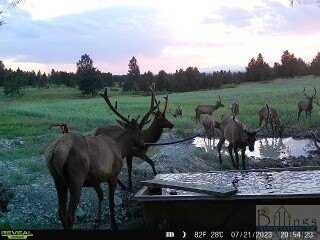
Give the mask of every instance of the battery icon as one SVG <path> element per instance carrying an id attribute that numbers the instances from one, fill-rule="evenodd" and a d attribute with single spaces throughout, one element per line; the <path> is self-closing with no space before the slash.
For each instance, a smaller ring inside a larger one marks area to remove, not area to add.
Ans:
<path id="1" fill-rule="evenodd" d="M 174 236 L 174 232 L 166 232 L 165 235 L 166 238 L 174 238 L 175 234 Z"/>

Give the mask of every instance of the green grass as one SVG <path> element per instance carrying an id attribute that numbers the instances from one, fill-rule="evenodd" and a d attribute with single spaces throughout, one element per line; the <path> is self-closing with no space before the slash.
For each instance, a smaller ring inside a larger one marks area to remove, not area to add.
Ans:
<path id="1" fill-rule="evenodd" d="M 26 143 L 13 150 L 0 152 L 0 160 L 8 160 L 18 158 L 23 158 L 42 154 L 49 143 L 60 134 L 58 130 L 49 130 L 48 126 L 53 123 L 62 122 L 68 123 L 72 131 L 82 132 L 84 133 L 92 130 L 96 127 L 108 123 L 115 123 L 113 115 L 101 97 L 91 98 L 83 98 L 77 89 L 60 87 L 47 89 L 26 89 L 24 96 L 17 98 L 9 98 L 0 93 L 0 138 L 7 138 L 22 137 Z M 257 83 L 246 83 L 216 90 L 169 94 L 169 108 L 174 109 L 178 104 L 182 104 L 184 116 L 180 119 L 174 119 L 168 115 L 174 124 L 179 135 L 183 135 L 192 131 L 196 126 L 193 120 L 194 116 L 194 108 L 199 104 L 214 104 L 219 94 L 222 96 L 225 107 L 216 111 L 219 116 L 229 113 L 229 105 L 234 97 L 240 97 L 240 119 L 250 127 L 258 127 L 258 110 L 267 103 L 278 109 L 282 120 L 292 127 L 306 128 L 318 126 L 320 118 L 319 110 L 316 104 L 311 121 L 303 119 L 299 124 L 296 120 L 297 108 L 297 102 L 303 98 L 302 90 L 305 86 L 311 91 L 314 86 L 320 91 L 320 78 L 311 76 L 292 79 L 279 79 L 271 82 Z M 144 113 L 149 105 L 150 97 L 130 95 L 120 95 L 123 93 L 115 92 L 120 96 L 113 96 L 112 99 L 117 99 L 119 108 L 122 113 L 133 116 Z M 163 99 L 159 95 L 157 99 Z"/>

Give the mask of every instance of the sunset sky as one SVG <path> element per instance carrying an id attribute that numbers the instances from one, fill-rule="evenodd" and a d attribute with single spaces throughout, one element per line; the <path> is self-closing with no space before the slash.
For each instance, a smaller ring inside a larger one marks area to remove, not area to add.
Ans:
<path id="1" fill-rule="evenodd" d="M 256 56 L 260 51 L 264 56 L 266 61 L 272 64 L 280 59 L 281 52 L 287 49 L 308 62 L 320 51 L 320 7 L 311 0 L 302 1 L 292 7 L 288 0 L 267 1 L 257 0 L 163 0 L 26 0 L 17 8 L 6 11 L 6 24 L 0 27 L 0 58 L 7 67 L 38 70 L 49 72 L 52 68 L 68 71 L 75 71 L 76 67 L 75 63 L 83 53 L 88 53 L 92 58 L 95 64 L 100 70 L 120 74 L 127 72 L 129 59 L 134 55 L 138 60 L 141 72 L 149 70 L 155 73 L 162 69 L 169 72 L 189 66 L 197 66 L 200 70 L 223 69 L 239 70 L 244 69 L 250 58 Z M 5 0 L 0 0 L 0 4 L 5 4 Z"/>

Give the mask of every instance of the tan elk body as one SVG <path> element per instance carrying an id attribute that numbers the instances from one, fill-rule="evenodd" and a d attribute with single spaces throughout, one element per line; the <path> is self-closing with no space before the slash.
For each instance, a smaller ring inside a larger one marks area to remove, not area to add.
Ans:
<path id="1" fill-rule="evenodd" d="M 96 190 L 99 200 L 99 205 L 97 215 L 97 222 L 100 223 L 101 208 L 101 204 L 103 197 L 103 193 L 99 183 L 107 182 L 109 187 L 109 198 L 110 218 L 111 228 L 116 230 L 116 225 L 114 209 L 114 192 L 118 181 L 118 176 L 121 170 L 123 163 L 123 159 L 131 149 L 140 148 L 144 146 L 141 136 L 141 127 L 145 124 L 147 113 L 139 125 L 136 119 L 130 120 L 124 117 L 113 107 L 108 98 L 107 93 L 105 89 L 104 97 L 109 107 L 121 120 L 117 120 L 124 130 L 122 135 L 114 138 L 105 135 L 93 136 L 85 136 L 74 133 L 66 133 L 50 145 L 47 155 L 47 165 L 54 181 L 57 192 L 59 209 L 58 210 L 59 216 L 64 228 L 72 228 L 74 221 L 75 211 L 79 203 L 82 187 L 91 186 Z M 67 207 L 68 197 L 68 191 L 70 195 L 69 203 Z"/>
<path id="2" fill-rule="evenodd" d="M 221 98 L 219 95 L 219 100 L 217 100 L 215 105 L 198 105 L 195 110 L 196 116 L 195 115 L 195 120 L 198 122 L 200 119 L 200 115 L 203 114 L 207 114 L 212 115 L 212 113 L 221 107 L 225 107 L 224 106 L 222 103 Z"/>
<path id="3" fill-rule="evenodd" d="M 219 155 L 220 165 L 222 165 L 222 160 L 221 151 L 225 141 L 226 140 L 229 142 L 228 151 L 234 167 L 239 168 L 239 158 L 238 151 L 241 150 L 242 160 L 242 165 L 245 170 L 245 152 L 247 145 L 250 151 L 254 151 L 254 146 L 256 139 L 256 134 L 261 129 L 254 130 L 250 130 L 237 119 L 233 116 L 234 117 L 229 117 L 224 119 L 221 123 L 217 123 L 216 125 L 220 130 L 222 135 L 217 146 Z M 234 161 L 233 152 L 235 153 L 236 162 Z"/>

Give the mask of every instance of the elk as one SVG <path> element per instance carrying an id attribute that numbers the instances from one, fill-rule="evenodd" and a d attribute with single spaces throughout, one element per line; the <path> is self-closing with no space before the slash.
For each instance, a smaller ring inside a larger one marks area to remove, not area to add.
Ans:
<path id="1" fill-rule="evenodd" d="M 254 146 L 256 139 L 256 134 L 261 128 L 254 130 L 250 130 L 243 124 L 237 119 L 233 116 L 234 117 L 229 117 L 223 120 L 221 123 L 217 122 L 216 125 L 217 128 L 220 129 L 222 135 L 217 145 L 219 156 L 220 166 L 222 166 L 222 162 L 221 151 L 223 145 L 226 139 L 229 142 L 228 151 L 234 167 L 239 169 L 239 158 L 238 151 L 241 150 L 242 160 L 242 165 L 245 170 L 245 150 L 248 145 L 250 151 L 254 151 Z M 236 162 L 234 161 L 233 152 L 235 153 Z"/>
<path id="2" fill-rule="evenodd" d="M 222 102 L 220 95 L 218 100 L 217 100 L 215 105 L 198 105 L 195 110 L 196 115 L 195 118 L 197 123 L 200 119 L 200 115 L 203 114 L 207 114 L 212 115 L 212 113 L 221 107 L 225 107 L 224 106 L 222 103 Z"/>
<path id="3" fill-rule="evenodd" d="M 107 89 L 105 89 L 104 94 L 100 94 L 105 100 L 107 104 L 114 114 L 118 117 L 117 121 L 123 129 L 122 134 L 114 139 L 106 135 L 92 136 L 86 136 L 74 133 L 68 133 L 64 134 L 50 145 L 46 155 L 48 169 L 53 177 L 58 197 L 58 209 L 59 217 L 65 229 L 71 229 L 74 222 L 75 211 L 79 203 L 82 187 L 93 187 L 97 194 L 99 201 L 98 209 L 96 217 L 96 221 L 99 225 L 101 216 L 101 203 L 103 199 L 103 192 L 99 184 L 107 181 L 109 188 L 109 203 L 111 230 L 117 230 L 114 208 L 114 195 L 116 187 L 119 182 L 118 176 L 121 170 L 123 163 L 123 159 L 131 149 L 140 148 L 144 147 L 144 143 L 141 137 L 141 130 L 147 121 L 148 117 L 151 113 L 147 112 L 139 124 L 137 119 L 130 119 L 125 117 L 114 108 L 109 99 L 107 93 Z M 67 208 L 68 196 L 68 192 L 71 194 Z"/>
<path id="4" fill-rule="evenodd" d="M 304 87 L 303 94 L 304 92 L 305 99 L 298 102 L 298 113 L 297 120 L 299 121 L 301 113 L 302 112 L 304 111 L 307 120 L 308 114 L 310 119 L 311 119 L 311 115 L 313 108 L 313 102 L 317 92 L 315 87 L 314 90 L 314 94 L 311 96 L 307 95 L 305 90 L 307 90 Z"/>
<path id="5" fill-rule="evenodd" d="M 154 118 L 150 125 L 147 129 L 142 130 L 141 136 L 144 142 L 150 143 L 157 142 L 160 138 L 162 134 L 164 129 L 169 128 L 167 129 L 171 129 L 175 126 L 166 118 L 166 112 L 168 101 L 168 96 L 165 97 L 165 106 L 162 112 L 159 108 L 160 102 L 161 101 L 157 101 L 154 95 L 154 91 L 151 89 L 152 94 L 151 101 L 151 105 L 150 109 L 155 108 L 157 110 L 153 112 Z M 132 189 L 132 163 L 133 157 L 137 157 L 147 162 L 152 168 L 154 175 L 158 174 L 157 173 L 154 163 L 146 154 L 147 150 L 148 150 L 149 146 L 145 145 L 144 147 L 137 149 L 131 149 L 135 151 L 130 151 L 126 157 L 129 183 L 129 189 Z M 101 127 L 96 129 L 95 134 L 96 136 L 101 135 L 106 135 L 110 136 L 114 138 L 122 134 L 124 130 L 117 126 L 109 125 L 111 126 L 107 126 Z"/>
<path id="6" fill-rule="evenodd" d="M 279 136 L 281 139 L 284 131 L 284 124 L 281 123 L 277 110 L 268 106 L 268 104 L 266 104 L 266 106 L 260 109 L 259 113 L 258 111 L 259 119 L 259 127 L 261 127 L 263 123 L 265 124 L 266 128 L 270 125 L 272 131 L 273 137 L 275 136 L 275 132 L 277 131 L 279 135 Z"/>
<path id="7" fill-rule="evenodd" d="M 219 124 L 213 116 L 208 114 L 202 114 L 200 117 L 200 122 L 204 130 L 205 137 L 209 139 L 210 141 L 215 135 L 215 130 L 217 127 L 217 123 L 219 126 Z"/>
<path id="8" fill-rule="evenodd" d="M 179 104 L 177 108 L 175 110 L 173 114 L 170 110 L 170 112 L 174 118 L 181 117 L 182 117 L 182 108 L 180 104 Z"/>
<path id="9" fill-rule="evenodd" d="M 239 115 L 239 101 L 233 101 L 230 107 L 232 115 L 235 116 Z"/>

